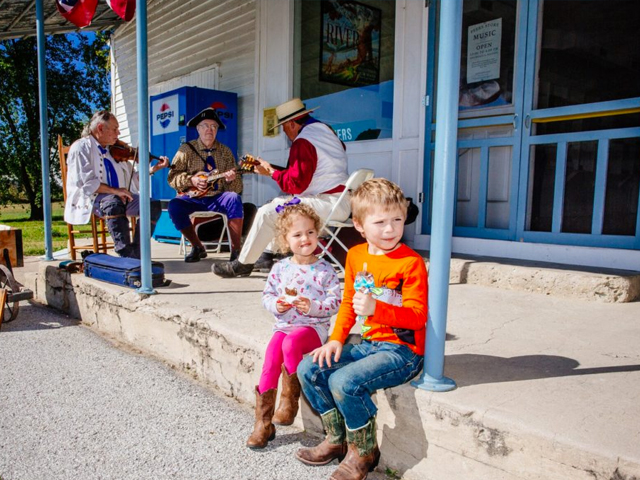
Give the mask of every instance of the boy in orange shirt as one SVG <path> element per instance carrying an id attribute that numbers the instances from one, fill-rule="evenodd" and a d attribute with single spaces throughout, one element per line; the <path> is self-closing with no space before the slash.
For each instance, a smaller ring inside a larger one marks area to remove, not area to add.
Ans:
<path id="1" fill-rule="evenodd" d="M 377 390 L 397 386 L 415 377 L 422 368 L 427 314 L 427 271 L 422 257 L 401 242 L 408 203 L 399 187 L 388 180 L 377 178 L 363 183 L 352 195 L 351 203 L 354 226 L 368 241 L 350 249 L 346 258 L 344 296 L 332 334 L 326 344 L 316 349 L 299 364 L 297 372 L 304 393 L 313 408 L 320 414 L 327 436 L 317 447 L 299 449 L 295 456 L 307 465 L 324 465 L 336 458 L 343 460 L 330 479 L 365 479 L 378 463 L 380 454 L 376 439 L 375 417 L 377 409 L 370 396 Z M 373 287 L 367 290 L 355 291 L 354 284 L 357 273 L 365 270 L 373 276 Z M 355 345 L 344 343 L 354 324 L 361 320 L 362 343 Z"/>

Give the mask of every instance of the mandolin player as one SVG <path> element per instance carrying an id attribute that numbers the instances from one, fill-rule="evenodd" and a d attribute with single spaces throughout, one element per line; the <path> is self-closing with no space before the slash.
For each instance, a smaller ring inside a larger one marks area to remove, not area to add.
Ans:
<path id="1" fill-rule="evenodd" d="M 231 260 L 236 259 L 240 249 L 243 221 L 243 209 L 241 196 L 243 184 L 240 176 L 236 174 L 236 164 L 234 156 L 229 148 L 216 140 L 218 130 L 224 130 L 225 126 L 213 108 L 205 108 L 187 123 L 187 127 L 196 127 L 199 137 L 181 145 L 172 161 L 172 168 L 168 176 L 169 185 L 178 192 L 178 196 L 169 202 L 168 211 L 171 219 L 175 226 L 192 245 L 192 249 L 185 257 L 185 262 L 196 262 L 207 256 L 206 250 L 197 235 L 189 216 L 195 212 L 208 211 L 224 213 L 227 217 L 231 240 Z M 224 177 L 215 182 L 210 182 L 208 178 L 213 173 L 223 173 Z"/>
<path id="2" fill-rule="evenodd" d="M 123 257 L 140 258 L 139 243 L 139 229 L 135 229 L 133 241 L 131 239 L 128 217 L 139 217 L 138 174 L 130 160 L 120 161 L 114 158 L 109 149 L 117 142 L 119 134 L 119 124 L 115 116 L 110 112 L 103 110 L 95 113 L 83 130 L 81 138 L 74 142 L 70 148 L 67 158 L 66 198 L 64 218 L 67 223 L 77 225 L 89 223 L 92 213 L 104 219 L 114 243 L 114 248 L 117 254 Z M 161 213 L 161 206 L 159 201 L 151 199 L 150 210 L 151 234 Z M 169 161 L 167 157 L 160 157 L 159 162 L 149 169 L 151 174 L 158 170 L 168 167 Z"/>

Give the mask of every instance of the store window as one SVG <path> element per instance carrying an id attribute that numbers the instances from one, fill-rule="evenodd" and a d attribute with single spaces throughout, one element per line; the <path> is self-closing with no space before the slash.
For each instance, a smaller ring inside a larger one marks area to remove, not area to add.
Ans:
<path id="1" fill-rule="evenodd" d="M 483 110 L 482 115 L 502 113 L 499 107 L 511 106 L 513 102 L 513 90 L 517 12 L 517 1 L 472 1 L 466 0 L 464 4 L 461 49 L 461 58 L 459 104 L 460 112 L 472 111 L 476 114 Z"/>
<path id="2" fill-rule="evenodd" d="M 395 2 L 387 0 L 372 0 L 359 2 L 348 0 L 296 0 L 295 7 L 294 61 L 294 96 L 300 97 L 308 108 L 321 107 L 312 115 L 331 126 L 344 142 L 392 138 L 394 71 Z"/>
<path id="3" fill-rule="evenodd" d="M 518 3 L 512 0 L 464 0 L 463 5 L 459 97 L 459 118 L 498 115 L 514 112 L 513 102 L 517 25 L 518 17 L 517 13 Z M 436 23 L 436 70 L 438 63 L 440 22 Z M 436 122 L 436 108 L 434 108 L 432 121 Z M 439 14 L 439 1 L 436 5 Z"/>
<path id="4" fill-rule="evenodd" d="M 540 109 L 571 106 L 640 97 L 640 37 L 637 32 L 640 21 L 640 3 L 636 0 L 572 0 L 546 0 L 540 13 L 541 27 L 536 90 L 535 108 Z M 640 126 L 640 113 L 619 115 L 605 115 L 574 120 L 550 122 L 535 125 L 535 135 L 635 127 Z"/>

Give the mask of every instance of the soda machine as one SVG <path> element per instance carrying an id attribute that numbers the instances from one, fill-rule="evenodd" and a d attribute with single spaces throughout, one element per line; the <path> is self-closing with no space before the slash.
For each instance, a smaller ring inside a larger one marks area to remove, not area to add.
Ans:
<path id="1" fill-rule="evenodd" d="M 151 128 L 150 151 L 157 156 L 167 156 L 171 161 L 181 144 L 199 137 L 196 128 L 187 128 L 186 123 L 204 108 L 210 107 L 215 109 L 227 129 L 218 131 L 216 139 L 230 148 L 233 153 L 237 155 L 237 93 L 194 87 L 182 87 L 177 89 L 150 97 L 150 120 Z M 178 194 L 167 182 L 169 169 L 164 169 L 157 172 L 151 179 L 151 197 L 162 201 L 163 210 L 154 232 L 153 238 L 158 241 L 179 244 L 181 236 L 172 223 L 167 212 L 168 202 Z"/>

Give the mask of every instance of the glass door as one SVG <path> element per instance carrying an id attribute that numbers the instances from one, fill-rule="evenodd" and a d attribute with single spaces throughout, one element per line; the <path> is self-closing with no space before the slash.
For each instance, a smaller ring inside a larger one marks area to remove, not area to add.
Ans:
<path id="1" fill-rule="evenodd" d="M 525 81 L 525 107 L 521 156 L 522 162 L 519 205 L 518 237 L 525 241 L 620 248 L 640 248 L 639 196 L 640 190 L 640 54 L 640 2 L 628 0 L 538 0 L 532 3 L 529 14 L 526 63 L 534 68 L 528 69 Z"/>

